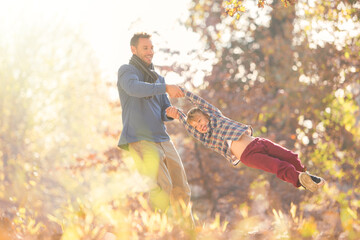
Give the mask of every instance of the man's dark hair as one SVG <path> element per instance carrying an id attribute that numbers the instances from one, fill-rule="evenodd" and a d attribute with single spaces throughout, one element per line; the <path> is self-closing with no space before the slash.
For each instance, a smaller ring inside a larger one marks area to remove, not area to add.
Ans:
<path id="1" fill-rule="evenodd" d="M 138 44 L 139 40 L 139 38 L 151 38 L 151 35 L 147 33 L 143 32 L 138 32 L 140 33 L 135 33 L 131 39 L 130 44 L 130 46 L 135 46 L 135 48 Z"/>

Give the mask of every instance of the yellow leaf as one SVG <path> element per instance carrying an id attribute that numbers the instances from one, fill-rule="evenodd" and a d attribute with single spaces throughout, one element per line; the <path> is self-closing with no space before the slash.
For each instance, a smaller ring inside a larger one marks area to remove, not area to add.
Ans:
<path id="1" fill-rule="evenodd" d="M 227 221 L 225 221 L 222 228 L 222 230 L 224 233 L 226 229 L 228 224 L 230 223 Z"/>
<path id="2" fill-rule="evenodd" d="M 348 207 L 347 206 L 347 210 L 351 216 L 355 219 L 357 219 L 357 212 L 355 212 L 351 209 Z"/>
<path id="3" fill-rule="evenodd" d="M 295 219 L 296 215 L 297 207 L 295 204 L 291 203 L 291 207 L 290 212 L 293 219 Z"/>
<path id="4" fill-rule="evenodd" d="M 53 216 L 49 214 L 48 213 L 47 218 L 51 221 L 57 223 L 62 226 L 63 225 L 62 221 L 54 216 Z"/>
<path id="5" fill-rule="evenodd" d="M 218 212 L 215 217 L 214 222 L 210 225 L 210 229 L 216 229 L 220 227 L 220 216 Z"/>
<path id="6" fill-rule="evenodd" d="M 81 239 L 82 235 L 83 234 L 79 233 L 78 228 L 77 230 L 76 226 L 69 226 L 69 227 L 65 229 L 61 239 L 64 240 L 68 240 Z"/>
<path id="7" fill-rule="evenodd" d="M 26 213 L 26 209 L 24 208 L 19 208 L 19 213 L 21 214 L 25 214 Z"/>
<path id="8" fill-rule="evenodd" d="M 311 217 L 310 219 L 306 220 L 304 220 L 304 222 L 302 226 L 299 230 L 299 231 L 303 237 L 311 237 L 315 235 L 317 231 L 317 225 L 314 219 L 314 218 Z"/>

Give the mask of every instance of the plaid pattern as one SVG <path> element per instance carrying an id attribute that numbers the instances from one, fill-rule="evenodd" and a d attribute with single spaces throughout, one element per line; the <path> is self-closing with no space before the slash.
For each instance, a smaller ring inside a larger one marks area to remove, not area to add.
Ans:
<path id="1" fill-rule="evenodd" d="M 180 116 L 179 120 L 184 126 L 187 131 L 195 138 L 203 143 L 206 147 L 210 148 L 219 153 L 223 156 L 231 163 L 235 166 L 240 162 L 231 152 L 229 147 L 227 143 L 228 140 L 235 141 L 239 139 L 243 133 L 250 135 L 252 135 L 252 130 L 251 126 L 240 123 L 230 119 L 224 116 L 219 109 L 215 107 L 200 97 L 182 88 L 180 89 L 184 92 L 187 99 L 198 107 L 204 112 L 210 116 L 209 129 L 207 133 L 201 133 L 189 124 L 187 122 L 187 116 L 180 110 L 178 110 Z"/>

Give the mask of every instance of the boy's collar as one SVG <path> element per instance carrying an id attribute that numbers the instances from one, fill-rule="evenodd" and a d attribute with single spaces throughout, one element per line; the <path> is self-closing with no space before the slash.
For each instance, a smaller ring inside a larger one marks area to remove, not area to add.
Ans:
<path id="1" fill-rule="evenodd" d="M 211 129 L 218 127 L 219 124 L 218 119 L 218 118 L 211 116 L 209 122 L 211 123 L 209 124 Z"/>

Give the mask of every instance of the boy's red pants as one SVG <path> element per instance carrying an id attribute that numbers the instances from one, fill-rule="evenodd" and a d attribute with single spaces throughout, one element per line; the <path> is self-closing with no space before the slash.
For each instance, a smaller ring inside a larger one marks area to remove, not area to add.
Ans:
<path id="1" fill-rule="evenodd" d="M 267 139 L 261 138 L 255 138 L 245 149 L 241 156 L 241 162 L 247 166 L 250 167 L 263 170 L 275 174 L 279 178 L 294 185 L 296 188 L 301 186 L 298 179 L 300 172 L 304 172 L 305 169 L 297 155 L 293 152 Z"/>

